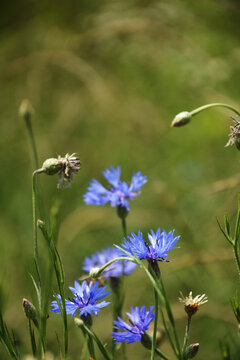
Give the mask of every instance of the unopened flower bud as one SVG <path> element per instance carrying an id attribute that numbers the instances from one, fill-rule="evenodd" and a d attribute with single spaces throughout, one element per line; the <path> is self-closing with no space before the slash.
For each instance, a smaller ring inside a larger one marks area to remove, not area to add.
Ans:
<path id="1" fill-rule="evenodd" d="M 87 316 L 83 315 L 82 314 L 81 318 L 83 322 L 85 325 L 86 326 L 89 328 L 91 327 L 93 323 L 92 316 L 89 314 L 85 315 Z"/>
<path id="2" fill-rule="evenodd" d="M 74 320 L 75 325 L 79 328 L 82 328 L 84 325 L 84 323 L 82 319 L 78 318 L 75 317 Z"/>
<path id="3" fill-rule="evenodd" d="M 23 301 L 23 306 L 24 312 L 26 316 L 29 320 L 36 321 L 37 319 L 37 312 L 35 306 L 28 300 L 24 298 Z"/>
<path id="4" fill-rule="evenodd" d="M 143 335 L 142 333 L 141 340 L 141 344 L 146 348 L 150 350 L 152 346 L 152 336 L 145 332 L 144 333 Z"/>
<path id="5" fill-rule="evenodd" d="M 19 115 L 24 118 L 27 122 L 30 121 L 31 118 L 33 113 L 33 109 L 31 104 L 28 99 L 24 99 L 21 103 L 19 109 Z"/>
<path id="6" fill-rule="evenodd" d="M 126 218 L 128 214 L 129 211 L 127 210 L 125 206 L 118 205 L 117 208 L 117 215 L 122 219 Z"/>
<path id="7" fill-rule="evenodd" d="M 183 358 L 187 359 L 191 359 L 195 357 L 198 352 L 199 348 L 199 343 L 194 343 L 196 344 L 192 344 L 188 346 L 185 350 L 185 355 L 184 353 L 185 357 Z"/>
<path id="8" fill-rule="evenodd" d="M 179 127 L 185 125 L 191 121 L 192 117 L 191 113 L 187 111 L 183 111 L 185 112 L 182 112 L 176 115 L 173 121 L 172 122 L 171 126 L 174 127 Z"/>
<path id="9" fill-rule="evenodd" d="M 100 275 L 99 270 L 101 269 L 98 267 L 94 267 L 93 269 L 92 267 L 89 273 L 89 277 L 92 278 L 98 278 Z"/>
<path id="10" fill-rule="evenodd" d="M 38 219 L 37 222 L 37 226 L 41 229 L 44 227 L 45 223 L 41 220 Z"/>

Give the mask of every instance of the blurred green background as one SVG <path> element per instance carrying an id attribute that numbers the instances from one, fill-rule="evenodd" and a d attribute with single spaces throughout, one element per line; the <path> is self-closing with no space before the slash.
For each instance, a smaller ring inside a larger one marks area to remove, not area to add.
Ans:
<path id="1" fill-rule="evenodd" d="M 22 99 L 29 98 L 35 110 L 33 125 L 41 164 L 45 159 L 61 154 L 77 152 L 83 164 L 70 189 L 56 190 L 56 177 L 41 176 L 42 192 L 48 211 L 57 198 L 62 202 L 59 250 L 64 263 L 67 287 L 83 274 L 81 268 L 84 257 L 103 248 L 122 241 L 121 225 L 114 208 L 87 206 L 83 203 L 82 197 L 92 176 L 103 182 L 101 171 L 110 166 L 122 166 L 122 179 L 130 180 L 133 172 L 141 171 L 148 176 L 148 182 L 143 188 L 142 195 L 130 204 L 131 210 L 127 219 L 128 232 L 141 230 L 145 234 L 152 228 L 175 229 L 175 235 L 181 235 L 180 248 L 170 254 L 171 263 L 162 264 L 161 269 L 177 321 L 177 326 L 182 337 L 185 329 L 186 315 L 178 299 L 180 289 L 187 295 L 191 289 L 194 295 L 206 293 L 209 299 L 193 320 L 189 342 L 200 342 L 199 359 L 220 359 L 219 340 L 228 338 L 231 344 L 232 359 L 239 359 L 239 340 L 236 321 L 231 311 L 230 300 L 239 284 L 232 252 L 217 226 L 216 217 L 221 221 L 225 212 L 229 213 L 232 221 L 236 213 L 239 184 L 239 154 L 235 147 L 223 148 L 227 141 L 232 114 L 227 109 L 215 109 L 202 113 L 186 127 L 174 129 L 170 127 L 172 118 L 180 111 L 189 110 L 209 102 L 225 102 L 239 108 L 240 76 L 240 6 L 238 1 L 220 0 L 185 1 L 175 0 L 120 0 L 16 1 L 2 0 L 0 22 L 0 72 L 1 164 L 0 269 L 1 301 L 8 326 L 14 329 L 22 355 L 31 352 L 26 319 L 22 309 L 22 297 L 35 301 L 34 292 L 28 272 L 33 271 L 33 256 L 31 194 L 32 161 L 27 133 L 23 120 L 17 114 Z M 140 270 L 136 272 L 126 279 L 126 294 L 125 311 L 132 305 L 153 304 L 152 288 Z M 96 332 L 106 341 L 111 341 L 111 309 L 105 308 L 95 321 Z M 70 359 L 80 359 L 83 341 L 80 332 L 69 318 L 70 338 Z M 57 354 L 56 331 L 61 335 L 62 325 L 60 317 L 52 314 L 48 321 L 48 349 Z M 127 347 L 130 359 L 148 359 L 150 355 L 139 343 Z M 44 244 L 40 249 L 42 263 L 47 256 Z M 7 354 L 0 347 L 0 359 L 7 359 Z M 166 341 L 161 348 L 172 355 Z"/>

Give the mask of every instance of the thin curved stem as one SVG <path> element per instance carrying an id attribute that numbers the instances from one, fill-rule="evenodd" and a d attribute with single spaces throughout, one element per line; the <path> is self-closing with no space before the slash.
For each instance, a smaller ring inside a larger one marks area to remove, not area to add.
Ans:
<path id="1" fill-rule="evenodd" d="M 156 342 L 157 324 L 158 320 L 158 295 L 154 287 L 154 310 L 155 314 L 154 321 L 153 335 L 152 340 L 151 360 L 154 360 L 155 356 Z"/>
<path id="2" fill-rule="evenodd" d="M 157 348 L 155 348 L 155 351 L 158 356 L 165 360 L 169 360 L 169 358 L 162 352 Z"/>
<path id="3" fill-rule="evenodd" d="M 39 255 L 38 250 L 38 246 L 37 227 L 37 207 L 36 203 L 37 193 L 37 179 L 36 177 L 39 172 L 38 170 L 37 170 L 33 172 L 32 181 L 32 199 L 33 219 L 33 228 L 34 248 L 34 259 L 38 276 L 39 284 L 40 282 L 41 296 L 42 294 L 42 281 L 40 269 Z"/>
<path id="4" fill-rule="evenodd" d="M 184 360 L 185 358 L 185 352 L 187 345 L 189 334 L 190 327 L 191 317 L 193 316 L 189 315 L 188 315 L 186 328 L 184 338 L 182 350 L 182 356 Z"/>
<path id="5" fill-rule="evenodd" d="M 195 115 L 204 110 L 206 110 L 212 107 L 223 107 L 227 108 L 231 110 L 239 116 L 240 116 L 240 112 L 232 106 L 227 104 L 221 103 L 210 103 L 212 104 L 208 104 L 200 107 L 190 112 L 190 113 L 192 116 Z"/>

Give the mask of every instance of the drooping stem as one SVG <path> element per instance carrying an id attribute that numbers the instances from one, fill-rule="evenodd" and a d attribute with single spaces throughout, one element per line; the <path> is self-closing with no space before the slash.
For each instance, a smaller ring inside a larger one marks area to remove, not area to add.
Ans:
<path id="1" fill-rule="evenodd" d="M 151 360 L 154 360 L 155 356 L 156 342 L 157 324 L 158 320 L 158 295 L 155 289 L 154 290 L 154 310 L 155 314 L 154 321 L 153 335 L 152 340 Z"/>
<path id="2" fill-rule="evenodd" d="M 32 127 L 31 118 L 31 117 L 28 113 L 28 115 L 29 116 L 25 115 L 25 119 L 26 127 L 27 129 L 30 142 L 31 149 L 33 156 L 34 168 L 37 169 L 39 168 L 39 164 L 37 150 L 36 144 Z"/>
<path id="3" fill-rule="evenodd" d="M 212 104 L 208 104 L 200 107 L 190 112 L 191 115 L 193 116 L 204 110 L 206 110 L 213 107 L 223 107 L 227 108 L 231 110 L 239 116 L 240 116 L 240 112 L 237 109 L 230 105 L 222 103 L 210 103 Z"/>
<path id="4" fill-rule="evenodd" d="M 184 338 L 182 350 L 182 356 L 184 360 L 185 358 L 185 352 L 187 345 L 189 334 L 190 327 L 191 317 L 193 316 L 189 315 L 188 315 L 186 328 Z"/>
<path id="5" fill-rule="evenodd" d="M 39 283 L 40 285 L 41 295 L 42 297 L 42 281 L 40 269 L 39 255 L 38 250 L 38 246 L 37 219 L 37 206 L 36 202 L 37 196 L 37 174 L 40 172 L 37 170 L 33 172 L 32 181 L 32 199 L 33 219 L 33 228 L 34 248 L 34 259 L 36 267 Z"/>

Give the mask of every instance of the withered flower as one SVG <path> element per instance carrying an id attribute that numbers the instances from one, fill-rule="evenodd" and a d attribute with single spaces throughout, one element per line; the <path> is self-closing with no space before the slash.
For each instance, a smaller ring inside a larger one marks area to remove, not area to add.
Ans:
<path id="1" fill-rule="evenodd" d="M 205 294 L 201 295 L 197 295 L 194 299 L 192 296 L 192 292 L 191 290 L 188 297 L 184 297 L 182 293 L 180 291 L 181 298 L 179 298 L 179 301 L 183 303 L 184 303 L 184 308 L 187 314 L 191 316 L 195 314 L 197 311 L 200 305 L 205 304 L 208 300 Z"/>
<path id="2" fill-rule="evenodd" d="M 71 183 L 73 178 L 73 174 L 77 173 L 79 170 L 81 166 L 81 162 L 80 162 L 79 158 L 77 158 L 75 153 L 74 153 L 70 155 L 68 153 L 63 157 L 59 155 L 58 158 L 52 158 L 48 159 L 43 163 L 42 168 L 39 169 L 34 172 L 37 173 L 45 173 L 49 175 L 59 174 L 59 177 L 57 187 L 60 188 L 64 187 L 65 181 L 67 182 L 66 188 L 67 187 L 69 187 Z"/>
<path id="3" fill-rule="evenodd" d="M 234 118 L 232 118 L 235 123 L 232 127 L 231 125 L 230 128 L 231 131 L 229 135 L 229 139 L 225 147 L 235 144 L 238 150 L 240 150 L 240 121 Z"/>

